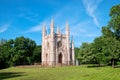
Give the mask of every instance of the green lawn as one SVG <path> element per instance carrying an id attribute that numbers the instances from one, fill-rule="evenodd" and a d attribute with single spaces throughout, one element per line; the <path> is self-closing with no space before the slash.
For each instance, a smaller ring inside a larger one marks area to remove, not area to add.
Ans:
<path id="1" fill-rule="evenodd" d="M 120 80 L 120 68 L 103 67 L 98 67 L 88 68 L 85 66 L 68 66 L 70 67 L 65 67 L 49 68 L 34 68 L 36 67 L 30 68 L 25 68 L 17 67 L 13 67 L 6 69 L 4 69 L 0 70 L 0 80 Z"/>

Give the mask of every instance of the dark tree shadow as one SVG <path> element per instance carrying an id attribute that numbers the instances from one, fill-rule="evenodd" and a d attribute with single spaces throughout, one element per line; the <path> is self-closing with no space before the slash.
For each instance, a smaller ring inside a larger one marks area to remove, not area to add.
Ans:
<path id="1" fill-rule="evenodd" d="M 99 65 L 101 66 L 97 65 L 93 64 L 95 65 L 88 65 L 87 68 L 91 68 L 98 67 L 106 67 L 108 65 Z"/>
<path id="2" fill-rule="evenodd" d="M 0 80 L 2 80 L 10 78 L 17 77 L 24 76 L 23 73 L 25 72 L 0 72 Z"/>
<path id="3" fill-rule="evenodd" d="M 120 65 L 118 65 L 113 68 L 120 68 Z"/>

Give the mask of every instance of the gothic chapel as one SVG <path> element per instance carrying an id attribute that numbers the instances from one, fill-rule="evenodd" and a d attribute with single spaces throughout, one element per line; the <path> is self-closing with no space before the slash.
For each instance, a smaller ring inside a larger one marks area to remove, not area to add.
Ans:
<path id="1" fill-rule="evenodd" d="M 68 24 L 68 22 L 66 22 L 66 33 L 64 34 L 61 33 L 59 28 L 57 28 L 57 32 L 55 34 L 54 27 L 54 21 L 52 18 L 51 22 L 50 27 L 50 34 L 47 34 L 46 31 L 46 27 L 43 27 L 42 34 L 42 57 L 41 55 L 42 59 L 42 65 L 52 66 L 56 66 L 61 64 L 64 65 L 74 65 L 75 60 L 74 57 L 74 43 L 72 39 L 70 43 L 70 32 Z"/>

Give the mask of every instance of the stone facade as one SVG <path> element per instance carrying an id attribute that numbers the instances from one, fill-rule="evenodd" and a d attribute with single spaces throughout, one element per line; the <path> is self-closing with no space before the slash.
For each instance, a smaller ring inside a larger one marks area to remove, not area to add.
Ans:
<path id="1" fill-rule="evenodd" d="M 41 55 L 42 59 L 42 65 L 52 66 L 63 65 L 74 65 L 74 60 L 75 62 L 74 57 L 74 43 L 72 39 L 70 43 L 70 32 L 68 24 L 68 21 L 66 24 L 66 33 L 64 34 L 61 33 L 59 28 L 58 28 L 56 33 L 55 34 L 54 27 L 54 22 L 52 18 L 51 22 L 50 27 L 50 34 L 46 34 L 46 29 L 47 28 L 43 27 L 42 34 L 42 57 Z"/>

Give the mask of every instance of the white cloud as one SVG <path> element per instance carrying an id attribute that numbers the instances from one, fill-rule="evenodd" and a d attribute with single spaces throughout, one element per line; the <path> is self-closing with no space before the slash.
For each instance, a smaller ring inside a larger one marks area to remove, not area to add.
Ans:
<path id="1" fill-rule="evenodd" d="M 25 32 L 24 33 L 37 32 L 42 30 L 42 26 L 46 24 L 43 23 L 39 23 L 38 25 L 32 27 L 28 30 Z"/>
<path id="2" fill-rule="evenodd" d="M 95 25 L 98 27 L 100 26 L 99 22 L 96 16 L 95 15 L 96 10 L 98 6 L 101 2 L 103 0 L 83 0 L 84 8 L 85 6 L 86 11 L 90 17 L 92 17 Z"/>
<path id="3" fill-rule="evenodd" d="M 79 22 L 75 24 L 71 25 L 70 30 L 72 36 L 77 36 L 78 37 L 82 35 L 80 34 L 84 34 L 88 33 L 87 29 L 85 28 L 89 27 L 87 26 L 91 24 L 90 23 L 89 21 L 82 21 L 84 22 Z"/>
<path id="4" fill-rule="evenodd" d="M 1 26 L 0 27 L 0 33 L 4 32 L 9 28 L 10 24 L 5 24 Z"/>
<path id="5" fill-rule="evenodd" d="M 25 33 L 38 32 L 42 31 L 42 29 L 45 25 L 47 30 L 50 25 L 50 21 L 47 19 L 45 19 L 45 20 L 38 23 L 39 24 L 31 27 L 31 28 L 24 32 Z"/>
<path id="6" fill-rule="evenodd" d="M 39 14 L 32 11 L 26 8 L 20 7 L 18 7 L 17 10 L 21 12 L 18 14 L 18 17 L 21 17 L 32 22 L 38 22 L 38 17 L 40 17 Z"/>

